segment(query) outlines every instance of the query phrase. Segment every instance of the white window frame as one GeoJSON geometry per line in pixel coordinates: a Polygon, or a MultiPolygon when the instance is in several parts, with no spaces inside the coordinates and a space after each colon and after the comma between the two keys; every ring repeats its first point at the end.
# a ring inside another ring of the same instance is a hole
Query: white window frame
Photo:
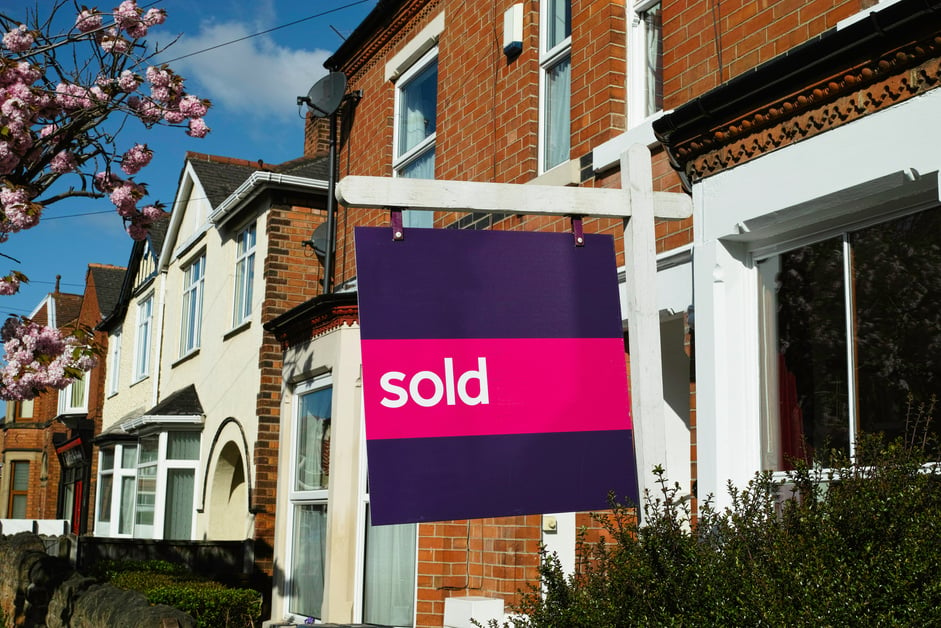
{"type": "Polygon", "coordinates": [[[82,372],[82,376],[71,382],[63,389],[59,391],[58,398],[58,414],[79,414],[88,412],[88,405],[90,382],[90,372],[82,372]],[[72,403],[72,398],[75,388],[79,383],[82,387],[81,391],[82,397],[81,402],[77,405],[72,403]]]}
{"type": "MultiPolygon", "coordinates": [[[[648,109],[651,88],[648,71],[649,59],[649,43],[650,33],[644,17],[647,12],[658,5],[662,6],[662,0],[634,0],[628,10],[628,60],[629,64],[628,75],[628,102],[627,107],[628,127],[632,128],[659,114],[662,110],[662,105],[654,111],[648,109]]],[[[661,94],[662,94],[662,72],[659,78],[661,94]]]]}
{"type": "Polygon", "coordinates": [[[122,327],[118,326],[112,333],[109,339],[109,355],[106,363],[107,377],[108,382],[107,387],[107,396],[112,396],[118,393],[120,382],[120,373],[121,369],[120,364],[122,333],[122,327]]]}
{"type": "Polygon", "coordinates": [[[201,344],[201,329],[206,269],[206,255],[204,251],[192,259],[183,269],[183,282],[180,331],[180,339],[179,356],[184,357],[198,350],[201,344]]]}
{"type": "Polygon", "coordinates": [[[147,378],[150,374],[152,366],[152,353],[155,293],[152,292],[137,301],[137,312],[134,361],[134,382],[147,378]]]}
{"type": "MultiPolygon", "coordinates": [[[[425,52],[409,67],[401,73],[396,82],[394,102],[393,149],[393,177],[405,177],[404,170],[418,160],[433,153],[436,160],[436,131],[403,153],[399,154],[399,146],[402,110],[402,94],[404,89],[408,87],[410,80],[431,66],[438,63],[438,49],[437,45],[433,45],[425,52]]],[[[434,212],[415,210],[404,210],[403,215],[403,226],[429,228],[433,226],[434,212]]],[[[436,110],[439,102],[436,98],[436,110]]]]}
{"type": "Polygon", "coordinates": [[[251,315],[253,307],[253,292],[255,256],[257,241],[257,229],[256,222],[254,221],[238,232],[236,239],[236,254],[233,299],[233,313],[232,326],[236,327],[248,320],[251,315]]]}
{"type": "MultiPolygon", "coordinates": [[[[297,506],[307,505],[324,506],[329,513],[329,488],[310,490],[296,490],[297,483],[298,455],[298,442],[300,431],[301,396],[333,387],[333,379],[331,374],[324,374],[298,384],[293,391],[293,408],[290,451],[290,470],[287,513],[285,574],[286,586],[284,594],[286,616],[294,621],[308,621],[308,616],[293,613],[290,609],[294,592],[291,575],[293,571],[294,563],[295,512],[297,506]]],[[[331,421],[336,400],[331,397],[331,421]]],[[[326,562],[323,567],[326,571],[326,562]]]]}
{"type": "MultiPolygon", "coordinates": [[[[571,98],[571,55],[572,39],[570,35],[551,47],[549,41],[549,14],[550,2],[543,0],[540,5],[539,62],[540,66],[539,81],[539,109],[538,113],[539,121],[538,144],[538,173],[542,174],[569,161],[569,156],[557,163],[549,163],[547,158],[549,118],[548,91],[549,87],[548,74],[563,63],[569,63],[569,94],[571,98]]],[[[571,150],[571,101],[568,110],[568,122],[569,154],[571,150]]],[[[571,8],[571,0],[567,1],[571,8]]]]}
{"type": "Polygon", "coordinates": [[[104,471],[103,466],[104,447],[99,450],[98,481],[97,486],[101,486],[102,478],[109,475],[112,479],[112,488],[111,505],[109,513],[109,521],[103,521],[100,517],[101,498],[100,491],[97,499],[96,510],[95,532],[96,536],[115,538],[133,538],[134,518],[134,509],[132,508],[130,524],[130,532],[120,533],[121,506],[125,499],[131,500],[132,504],[136,503],[136,459],[137,443],[117,443],[111,447],[114,457],[112,469],[104,471]],[[124,466],[124,456],[131,450],[135,451],[134,464],[129,466],[124,466]],[[124,479],[132,479],[130,495],[123,495],[124,479]]]}
{"type": "Polygon", "coordinates": [[[433,46],[399,77],[395,86],[394,113],[393,141],[394,159],[393,165],[394,171],[394,176],[403,176],[402,171],[419,158],[436,149],[436,131],[427,136],[417,144],[404,152],[399,153],[399,147],[402,112],[402,93],[414,77],[438,62],[438,46],[433,46]]]}
{"type": "MultiPolygon", "coordinates": [[[[366,451],[365,421],[361,412],[360,429],[360,441],[362,445],[359,449],[360,480],[358,489],[359,495],[357,515],[355,584],[354,593],[354,621],[363,623],[365,611],[366,555],[366,536],[369,523],[369,509],[370,497],[368,487],[368,469],[366,451]]],[[[418,594],[417,577],[419,560],[418,559],[419,540],[418,535],[419,528],[418,524],[402,524],[414,526],[415,534],[415,553],[413,561],[413,575],[412,624],[395,628],[412,628],[417,624],[418,594]]]]}

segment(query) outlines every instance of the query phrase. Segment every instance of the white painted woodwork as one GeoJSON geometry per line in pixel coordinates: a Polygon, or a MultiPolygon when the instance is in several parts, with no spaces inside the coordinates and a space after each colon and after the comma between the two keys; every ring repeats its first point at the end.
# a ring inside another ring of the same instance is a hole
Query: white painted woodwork
{"type": "Polygon", "coordinates": [[[631,216],[625,220],[624,235],[624,248],[627,294],[627,307],[623,315],[627,318],[630,349],[631,375],[630,379],[631,405],[639,487],[642,497],[645,490],[656,492],[655,477],[651,471],[656,465],[667,467],[667,447],[664,422],[659,313],[656,292],[656,275],[657,271],[651,162],[649,150],[644,145],[634,144],[621,157],[621,187],[631,192],[631,216]]]}
{"type": "MultiPolygon", "coordinates": [[[[433,180],[361,176],[346,176],[338,184],[336,190],[337,201],[351,207],[370,208],[394,208],[443,211],[496,212],[536,215],[573,215],[591,217],[627,217],[631,215],[631,191],[626,189],[612,189],[433,180]]],[[[657,192],[653,194],[654,216],[666,219],[683,219],[692,215],[691,198],[685,194],[657,192]]]]}

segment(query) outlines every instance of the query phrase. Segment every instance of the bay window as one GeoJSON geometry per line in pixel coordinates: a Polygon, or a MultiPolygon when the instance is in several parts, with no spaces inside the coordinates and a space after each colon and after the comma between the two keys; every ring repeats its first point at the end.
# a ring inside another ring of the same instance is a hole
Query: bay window
{"type": "Polygon", "coordinates": [[[834,448],[853,455],[855,441],[861,432],[882,433],[891,438],[938,430],[936,425],[914,425],[915,406],[932,403],[941,393],[941,243],[941,208],[934,208],[876,224],[859,226],[814,242],[768,256],[758,262],[763,350],[764,394],[762,439],[764,468],[787,469],[795,458],[811,460],[834,448]]]}
{"type": "Polygon", "coordinates": [[[197,431],[179,430],[157,432],[141,436],[137,442],[125,442],[102,448],[99,455],[98,489],[99,499],[96,515],[96,534],[100,536],[129,537],[151,539],[192,539],[195,496],[195,481],[198,464],[201,433],[197,431]]]}
{"type": "Polygon", "coordinates": [[[296,413],[294,421],[294,440],[292,450],[289,535],[291,541],[289,550],[288,609],[293,616],[305,618],[321,618],[324,592],[324,580],[327,515],[327,493],[330,464],[332,401],[332,380],[328,377],[320,377],[300,385],[296,390],[296,413]]]}

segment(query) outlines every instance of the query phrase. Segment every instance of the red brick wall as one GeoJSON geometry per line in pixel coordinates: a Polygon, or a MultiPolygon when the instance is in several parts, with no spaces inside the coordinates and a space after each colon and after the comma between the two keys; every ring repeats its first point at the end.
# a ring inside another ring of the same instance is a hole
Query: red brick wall
{"type": "Polygon", "coordinates": [[[692,0],[664,0],[663,6],[664,58],[664,108],[674,108],[742,73],[781,54],[832,27],[839,21],[872,4],[871,0],[736,0],[703,2],[692,0]]]}
{"type": "MultiPolygon", "coordinates": [[[[312,250],[301,243],[310,239],[314,229],[325,220],[325,199],[314,209],[293,204],[301,200],[284,197],[274,199],[265,227],[268,239],[268,248],[263,263],[266,291],[261,314],[262,320],[270,320],[321,293],[322,269],[312,250]]],[[[255,552],[256,568],[270,578],[273,572],[273,549],[276,503],[279,444],[280,409],[283,352],[280,343],[273,335],[266,333],[259,351],[260,389],[256,404],[258,431],[254,454],[255,473],[250,506],[255,515],[255,552]]]]}
{"type": "Polygon", "coordinates": [[[441,626],[445,599],[452,596],[479,595],[502,598],[508,603],[516,602],[520,591],[528,591],[530,585],[538,580],[539,547],[541,539],[541,516],[535,515],[421,524],[419,528],[417,585],[418,589],[417,626],[441,626]]]}

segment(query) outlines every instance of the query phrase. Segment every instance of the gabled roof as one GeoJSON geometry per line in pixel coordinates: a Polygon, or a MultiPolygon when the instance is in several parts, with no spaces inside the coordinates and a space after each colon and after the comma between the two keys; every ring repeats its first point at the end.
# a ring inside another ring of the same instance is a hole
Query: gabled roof
{"type": "Polygon", "coordinates": [[[89,264],[89,272],[93,278],[99,311],[102,317],[107,317],[118,304],[120,297],[126,269],[122,267],[94,264],[89,264]]]}
{"type": "Polygon", "coordinates": [[[80,314],[83,297],[82,295],[67,293],[56,292],[49,295],[55,300],[55,325],[61,328],[62,326],[77,320],[80,314]]]}
{"type": "Polygon", "coordinates": [[[215,208],[220,204],[255,171],[263,169],[263,164],[252,164],[246,161],[188,152],[186,159],[193,169],[209,200],[211,206],[215,208]]]}

